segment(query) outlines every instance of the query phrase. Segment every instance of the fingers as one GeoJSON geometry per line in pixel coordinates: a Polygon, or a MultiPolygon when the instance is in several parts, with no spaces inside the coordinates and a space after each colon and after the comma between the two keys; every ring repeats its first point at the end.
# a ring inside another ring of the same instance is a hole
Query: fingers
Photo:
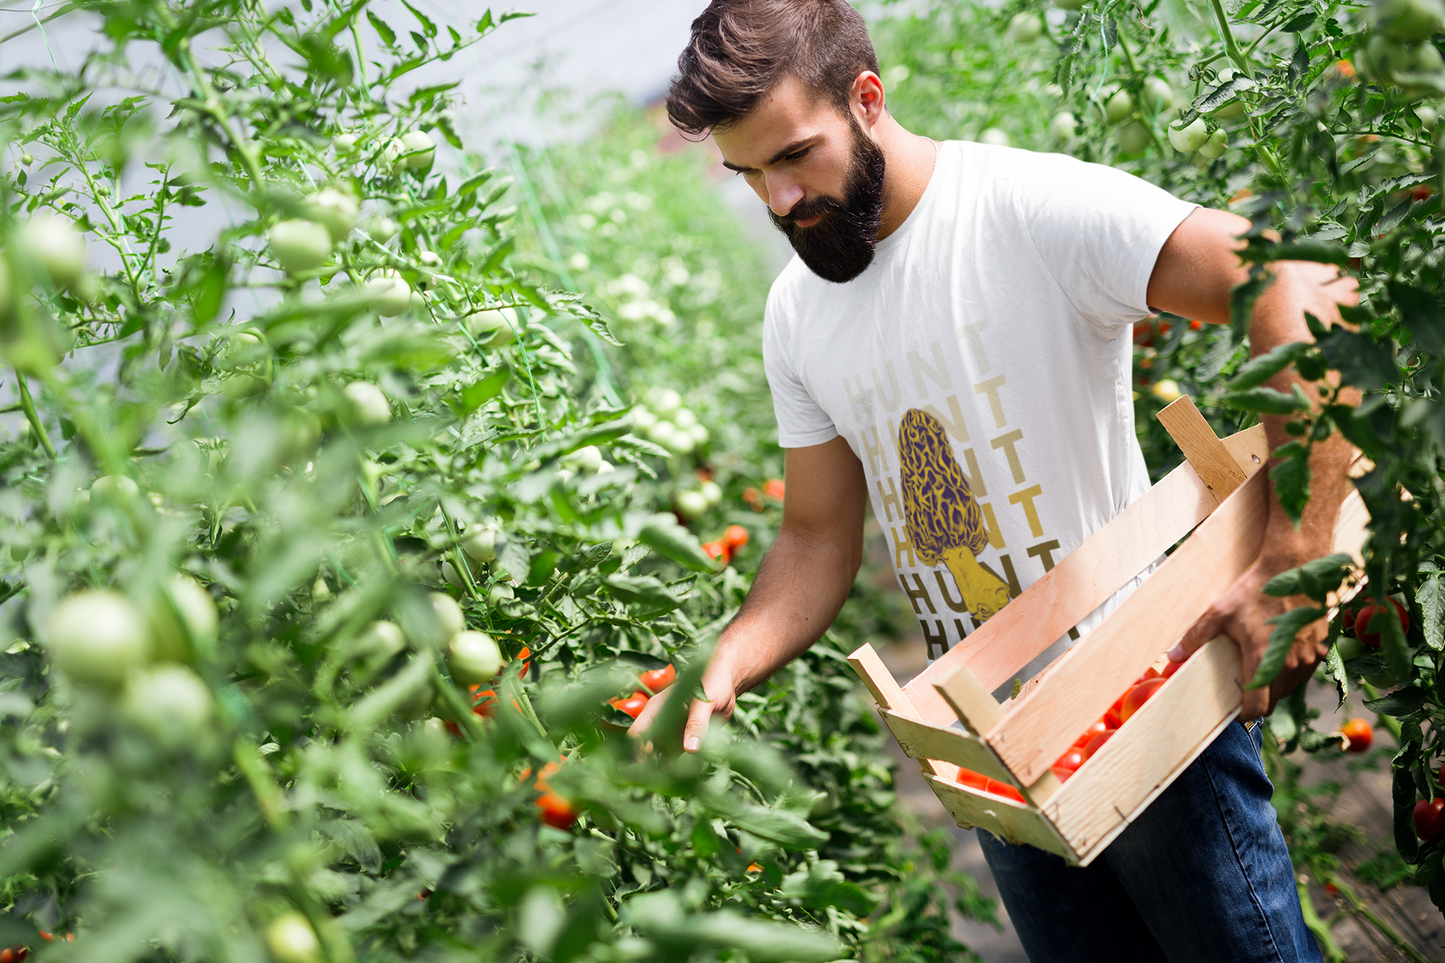
{"type": "Polygon", "coordinates": [[[715,703],[709,701],[695,700],[692,705],[684,728],[683,749],[688,752],[695,752],[700,749],[703,738],[707,732],[709,724],[715,708],[715,703]]]}
{"type": "Polygon", "coordinates": [[[1167,657],[1173,662],[1183,662],[1208,641],[1225,632],[1223,615],[1212,605],[1184,634],[1179,642],[1169,652],[1167,657]]]}
{"type": "Polygon", "coordinates": [[[668,689],[649,699],[627,730],[629,735],[636,737],[641,737],[648,731],[654,718],[663,706],[671,690],[668,689]]]}

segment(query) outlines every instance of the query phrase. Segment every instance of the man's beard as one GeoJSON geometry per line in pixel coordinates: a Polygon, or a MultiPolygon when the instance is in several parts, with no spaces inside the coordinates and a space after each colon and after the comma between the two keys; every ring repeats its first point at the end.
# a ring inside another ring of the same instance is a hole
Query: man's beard
{"type": "Polygon", "coordinates": [[[776,227],[786,235],[799,257],[812,272],[827,281],[844,284],[860,275],[872,262],[881,222],[885,161],[882,150],[861,131],[855,119],[848,116],[853,132],[852,157],[842,200],[821,196],[801,201],[786,215],[780,216],[769,210],[769,215],[776,227]],[[796,222],[821,215],[821,220],[809,227],[799,227],[796,222]]]}

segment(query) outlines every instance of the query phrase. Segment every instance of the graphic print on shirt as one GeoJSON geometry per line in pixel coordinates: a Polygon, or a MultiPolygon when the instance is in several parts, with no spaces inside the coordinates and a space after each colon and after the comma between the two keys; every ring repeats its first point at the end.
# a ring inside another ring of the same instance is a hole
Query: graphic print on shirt
{"type": "Polygon", "coordinates": [[[952,576],[968,612],[981,623],[994,616],[1009,600],[1009,586],[981,566],[977,557],[987,545],[989,538],[980,508],[973,497],[968,480],[958,465],[944,428],[938,419],[917,407],[905,411],[898,432],[898,451],[901,464],[900,476],[906,532],[916,555],[925,565],[946,567],[952,576]]]}

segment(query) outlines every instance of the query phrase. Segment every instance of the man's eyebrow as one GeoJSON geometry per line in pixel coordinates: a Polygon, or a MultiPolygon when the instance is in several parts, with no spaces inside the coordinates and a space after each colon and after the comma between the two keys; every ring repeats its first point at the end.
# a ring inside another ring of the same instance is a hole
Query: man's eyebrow
{"type": "MultiPolygon", "coordinates": [[[[780,161],[789,155],[812,145],[817,137],[809,137],[786,146],[775,154],[766,163],[770,165],[780,161]]],[[[724,159],[721,164],[726,168],[738,173],[745,173],[752,169],[736,165],[724,159]]]]}

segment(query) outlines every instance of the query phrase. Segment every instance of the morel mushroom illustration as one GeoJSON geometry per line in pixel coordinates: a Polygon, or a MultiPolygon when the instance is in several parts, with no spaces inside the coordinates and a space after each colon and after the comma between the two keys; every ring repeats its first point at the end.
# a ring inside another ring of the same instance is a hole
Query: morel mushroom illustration
{"type": "Polygon", "coordinates": [[[970,613],[982,622],[998,612],[1009,601],[1008,586],[981,566],[976,557],[989,541],[982,515],[966,478],[956,460],[942,424],[935,417],[917,408],[904,413],[899,430],[899,449],[906,530],[915,554],[928,566],[945,565],[951,573],[970,613]]]}

